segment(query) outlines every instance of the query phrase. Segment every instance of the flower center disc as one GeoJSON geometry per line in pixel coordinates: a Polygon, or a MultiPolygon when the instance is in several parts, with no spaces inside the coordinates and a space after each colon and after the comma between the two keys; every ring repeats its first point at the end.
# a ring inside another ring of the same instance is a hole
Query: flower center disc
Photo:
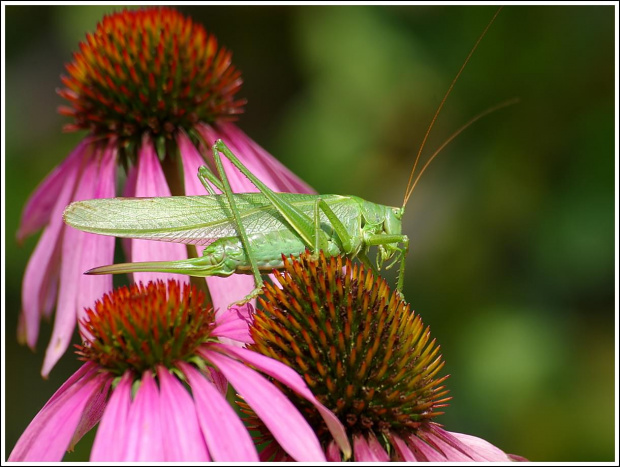
{"type": "MultiPolygon", "coordinates": [[[[282,289],[267,284],[260,299],[262,310],[257,311],[252,329],[253,349],[287,364],[301,374],[319,400],[336,414],[352,435],[383,432],[408,433],[440,413],[433,409],[445,406],[447,390],[442,384],[446,377],[436,378],[444,363],[429,330],[398,294],[391,292],[385,280],[375,276],[363,266],[352,266],[351,261],[333,257],[326,260],[322,253],[316,260],[307,252],[298,259],[285,259],[284,273],[274,273],[282,289]]],[[[307,418],[319,433],[329,436],[325,428],[321,429],[322,420],[311,406],[297,399],[307,418]]]]}
{"type": "Polygon", "coordinates": [[[84,344],[78,347],[78,353],[83,361],[92,361],[115,374],[120,376],[128,369],[133,369],[139,374],[148,369],[154,369],[158,363],[172,369],[174,360],[186,360],[193,356],[197,347],[208,340],[215,323],[215,317],[212,307],[204,305],[205,297],[203,292],[187,284],[180,286],[178,282],[170,280],[167,284],[161,281],[151,282],[145,287],[142,283],[117,289],[96,302],[94,309],[87,309],[85,318],[81,321],[84,344]]]}
{"type": "Polygon", "coordinates": [[[117,135],[122,141],[133,138],[138,140],[144,131],[170,137],[179,127],[188,130],[198,121],[211,123],[219,119],[229,119],[243,111],[244,100],[235,100],[234,96],[239,90],[242,82],[239,71],[231,65],[231,53],[223,48],[218,49],[217,40],[200,25],[170,8],[150,8],[137,10],[127,10],[107,16],[98,24],[95,32],[87,35],[71,63],[65,65],[70,76],[63,76],[62,81],[66,87],[58,92],[71,103],[71,107],[60,107],[60,113],[74,118],[74,122],[65,126],[66,131],[86,129],[97,135],[117,135]]]}

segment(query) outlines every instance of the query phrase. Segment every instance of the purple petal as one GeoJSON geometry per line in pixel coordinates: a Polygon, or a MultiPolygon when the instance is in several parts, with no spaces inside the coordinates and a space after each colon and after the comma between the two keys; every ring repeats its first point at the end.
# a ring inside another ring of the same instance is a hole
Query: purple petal
{"type": "MultiPolygon", "coordinates": [[[[145,135],[138,157],[138,165],[135,192],[135,197],[155,197],[160,196],[167,197],[171,196],[165,177],[151,141],[145,135]]],[[[187,259],[186,247],[180,244],[134,239],[131,243],[131,262],[156,261],[169,261],[187,259]]],[[[134,273],[133,278],[136,283],[141,282],[146,284],[150,281],[173,279],[180,282],[189,283],[188,277],[184,275],[176,275],[161,273],[143,273],[134,273]]]]}
{"type": "Polygon", "coordinates": [[[341,449],[345,460],[349,458],[351,454],[351,449],[345,429],[333,412],[324,406],[317,400],[301,377],[294,370],[282,363],[268,357],[246,349],[237,348],[230,346],[224,346],[220,344],[212,344],[211,347],[216,348],[222,352],[236,357],[286,385],[296,392],[300,396],[312,403],[317,409],[324,420],[330,432],[341,449]]]}
{"type": "MultiPolygon", "coordinates": [[[[203,347],[199,351],[205,358],[216,366],[224,375],[235,389],[245,400],[260,418],[283,449],[294,459],[298,461],[324,461],[325,457],[315,433],[295,407],[277,387],[257,372],[251,369],[242,363],[216,351],[207,350],[203,347]]],[[[224,346],[217,345],[218,349],[224,346]]],[[[238,348],[234,350],[244,350],[238,348]]]]}
{"type": "MultiPolygon", "coordinates": [[[[62,261],[60,273],[60,285],[57,308],[55,316],[53,332],[48,345],[42,371],[43,377],[47,376],[57,361],[65,352],[70,342],[76,323],[77,312],[81,307],[78,301],[80,290],[81,277],[84,271],[82,267],[82,260],[83,242],[87,235],[93,235],[81,232],[73,228],[67,227],[64,231],[62,246],[62,261]]],[[[98,176],[98,157],[93,157],[87,161],[73,198],[76,201],[93,198],[98,176]]]]}
{"type": "Polygon", "coordinates": [[[64,229],[64,224],[62,220],[62,214],[66,206],[72,199],[74,189],[78,175],[78,164],[72,164],[63,171],[64,178],[61,192],[54,199],[55,203],[51,217],[51,221],[41,236],[35,249],[28,262],[24,276],[22,288],[22,311],[24,318],[26,343],[33,349],[38,336],[40,317],[45,311],[50,293],[55,296],[55,284],[59,269],[62,233],[64,229]]]}
{"type": "Polygon", "coordinates": [[[215,461],[224,462],[233,461],[254,462],[258,461],[258,455],[251,438],[247,430],[234,410],[222,395],[208,379],[192,366],[181,361],[178,366],[186,376],[192,390],[199,420],[210,454],[215,461]]]}
{"type": "Polygon", "coordinates": [[[127,419],[127,428],[126,432],[127,440],[127,449],[123,461],[136,462],[165,461],[163,444],[164,440],[162,431],[160,395],[151,371],[147,370],[142,375],[140,386],[130,407],[127,419]]]}
{"type": "Polygon", "coordinates": [[[228,309],[226,313],[222,313],[216,317],[217,325],[210,334],[215,337],[224,337],[244,343],[251,343],[252,339],[250,334],[249,327],[252,322],[253,308],[251,304],[247,303],[245,305],[239,306],[234,306],[228,309]]]}
{"type": "MultiPolygon", "coordinates": [[[[214,308],[217,314],[225,313],[225,311],[231,303],[237,302],[249,294],[254,289],[254,280],[252,276],[238,275],[234,275],[225,278],[219,277],[210,277],[206,278],[214,308]]],[[[207,194],[206,190],[200,181],[197,176],[198,168],[206,163],[187,135],[181,132],[177,138],[180,154],[182,159],[184,176],[185,192],[186,195],[203,195],[207,194]]],[[[198,255],[202,254],[203,247],[197,247],[198,255]]],[[[254,306],[255,300],[249,302],[254,306]]],[[[220,190],[214,189],[217,193],[220,190]]]]}
{"type": "Polygon", "coordinates": [[[97,398],[100,390],[107,383],[108,375],[91,371],[68,388],[64,387],[62,393],[53,395],[54,401],[45,405],[26,429],[18,441],[8,459],[10,461],[20,461],[39,462],[43,461],[58,462],[62,459],[80,422],[84,410],[91,402],[93,398],[97,398]]]}
{"type": "Polygon", "coordinates": [[[17,234],[17,238],[20,243],[28,236],[37,231],[49,222],[50,218],[54,219],[53,211],[62,192],[66,191],[67,180],[73,178],[73,173],[77,170],[87,150],[91,149],[90,141],[84,139],[59,166],[55,167],[52,171],[38,186],[28,200],[23,210],[19,229],[17,234]]]}
{"type": "Polygon", "coordinates": [[[209,461],[206,444],[199,426],[194,403],[189,393],[176,377],[171,375],[166,368],[159,366],[157,372],[160,390],[161,414],[162,432],[164,441],[164,460],[169,461],[189,462],[194,461],[209,461]]]}
{"type": "Polygon", "coordinates": [[[98,428],[91,453],[90,460],[98,462],[118,462],[126,460],[125,454],[127,447],[127,443],[128,439],[126,435],[128,428],[127,422],[131,403],[131,390],[133,375],[129,372],[125,372],[117,386],[113,390],[105,410],[100,424],[98,428]]]}

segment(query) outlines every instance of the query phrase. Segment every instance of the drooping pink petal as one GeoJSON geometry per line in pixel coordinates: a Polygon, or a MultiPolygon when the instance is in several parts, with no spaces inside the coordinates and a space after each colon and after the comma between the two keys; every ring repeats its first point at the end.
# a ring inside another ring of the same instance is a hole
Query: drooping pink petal
{"type": "Polygon", "coordinates": [[[398,436],[394,434],[390,434],[390,441],[393,446],[398,454],[399,458],[406,462],[413,462],[422,461],[426,459],[418,459],[403,439],[398,436]]]}
{"type": "Polygon", "coordinates": [[[215,337],[225,337],[246,344],[252,342],[249,328],[254,310],[251,304],[247,303],[241,306],[233,306],[225,313],[218,315],[216,319],[217,325],[210,334],[215,337]]]}
{"type": "Polygon", "coordinates": [[[336,442],[332,440],[328,444],[326,451],[326,458],[328,462],[342,462],[342,459],[340,449],[336,443],[336,442]]]}
{"type": "Polygon", "coordinates": [[[84,409],[81,419],[70,442],[69,450],[72,450],[79,440],[95,426],[100,420],[106,407],[109,390],[113,380],[110,376],[101,387],[96,392],[84,409]]]}
{"type": "MultiPolygon", "coordinates": [[[[255,281],[253,275],[239,274],[234,274],[227,277],[222,277],[214,276],[206,278],[216,314],[219,315],[228,312],[228,307],[232,304],[241,300],[247,296],[255,287],[255,281]]],[[[253,299],[247,303],[255,306],[257,300],[253,299]]]]}
{"type": "MultiPolygon", "coordinates": [[[[222,139],[223,141],[247,168],[270,188],[275,191],[280,192],[305,193],[316,193],[313,189],[295,175],[287,168],[250,138],[233,123],[223,122],[214,127],[206,125],[199,126],[199,129],[204,136],[206,141],[213,143],[218,139],[222,139]]],[[[248,181],[242,183],[249,188],[248,181]]],[[[255,189],[249,189],[246,191],[258,191],[255,189]]]]}
{"type": "Polygon", "coordinates": [[[367,440],[369,448],[373,456],[377,461],[382,462],[388,462],[390,459],[388,454],[380,443],[374,435],[370,434],[367,440]]]}
{"type": "Polygon", "coordinates": [[[407,437],[407,441],[409,446],[414,453],[416,457],[419,461],[438,462],[443,462],[447,460],[445,456],[427,443],[419,438],[414,434],[412,434],[407,437]]]}
{"type": "Polygon", "coordinates": [[[344,428],[334,413],[319,402],[309,389],[301,377],[291,368],[280,362],[250,350],[220,345],[222,344],[212,344],[212,348],[215,348],[224,353],[234,356],[256,368],[264,373],[285,384],[293,390],[300,396],[312,403],[317,409],[324,420],[330,432],[342,451],[345,459],[349,458],[351,454],[351,447],[346,432],[344,428]]]}
{"type": "Polygon", "coordinates": [[[361,435],[355,434],[353,437],[353,442],[354,462],[376,462],[380,460],[375,457],[373,452],[370,448],[365,438],[361,435]]]}
{"type": "Polygon", "coordinates": [[[47,276],[44,283],[45,284],[41,289],[42,301],[43,305],[42,316],[47,319],[50,319],[55,308],[58,291],[58,286],[60,271],[60,266],[61,260],[60,255],[61,251],[60,241],[55,251],[55,256],[50,263],[52,267],[48,268],[47,276]],[[45,292],[45,297],[42,296],[45,292]]]}
{"type": "MultiPolygon", "coordinates": [[[[138,171],[135,165],[131,165],[128,170],[122,194],[123,197],[134,197],[135,195],[137,176],[138,171]]],[[[121,238],[120,241],[127,261],[130,261],[131,255],[131,251],[132,239],[128,238],[121,238]]]]}
{"type": "Polygon", "coordinates": [[[212,367],[208,367],[204,370],[207,373],[210,380],[224,397],[226,396],[228,389],[228,382],[224,376],[216,369],[212,367]]]}
{"type": "Polygon", "coordinates": [[[425,440],[434,447],[438,450],[443,453],[448,461],[461,462],[465,462],[472,461],[471,457],[465,454],[460,450],[452,446],[433,434],[425,436],[425,440]]]}
{"type": "MultiPolygon", "coordinates": [[[[260,462],[268,462],[275,456],[281,453],[283,451],[279,447],[276,442],[270,442],[263,448],[259,454],[260,462]]],[[[276,462],[281,460],[277,458],[276,462]]]]}
{"type": "MultiPolygon", "coordinates": [[[[218,367],[231,384],[260,418],[283,449],[294,459],[298,461],[324,461],[325,457],[318,440],[314,432],[305,419],[283,393],[272,383],[255,371],[234,359],[213,350],[206,350],[204,346],[199,352],[209,361],[218,367]]],[[[228,346],[230,348],[237,350],[241,349],[228,346]]],[[[219,349],[224,346],[218,344],[219,349]]]]}
{"type": "MultiPolygon", "coordinates": [[[[135,197],[155,197],[160,196],[169,197],[171,193],[152,143],[149,137],[145,135],[138,156],[138,165],[135,192],[135,197]]],[[[185,245],[173,243],[133,239],[131,247],[131,262],[158,261],[169,261],[187,259],[187,253],[185,245]]],[[[189,283],[188,277],[184,275],[140,272],[133,275],[134,281],[146,284],[150,281],[173,279],[183,283],[189,283]]]]}
{"type": "MultiPolygon", "coordinates": [[[[98,266],[114,263],[114,257],[115,237],[84,233],[80,270],[85,271],[98,266]]],[[[112,275],[89,275],[81,274],[79,278],[80,284],[77,300],[77,312],[78,324],[84,316],[85,309],[93,305],[95,301],[113,289],[112,275]]],[[[108,145],[101,158],[95,187],[94,198],[109,198],[115,196],[116,167],[116,146],[108,145]]]]}
{"type": "Polygon", "coordinates": [[[62,214],[65,208],[73,198],[73,194],[79,171],[80,161],[72,160],[72,164],[65,166],[63,172],[64,178],[61,190],[54,199],[55,203],[50,217],[51,221],[42,234],[36,247],[28,262],[22,285],[22,311],[24,318],[25,330],[25,340],[30,347],[34,348],[38,335],[40,319],[47,305],[47,298],[51,293],[55,294],[55,282],[54,278],[58,275],[62,237],[64,226],[62,219],[62,214]]]}
{"type": "MultiPolygon", "coordinates": [[[[229,148],[250,171],[265,184],[275,191],[273,180],[269,177],[265,177],[267,170],[262,166],[255,172],[255,161],[251,160],[253,155],[242,154],[238,151],[234,142],[222,137],[222,133],[215,130],[212,126],[206,125],[197,127],[204,138],[209,144],[213,144],[217,139],[222,139],[229,148]]],[[[233,192],[237,193],[252,192],[257,192],[260,190],[224,156],[220,154],[221,162],[233,192]]],[[[209,157],[213,160],[211,146],[209,149],[209,157]]],[[[213,168],[216,164],[212,162],[213,168]]]]}
{"type": "Polygon", "coordinates": [[[90,362],[85,362],[75,373],[71,375],[51,397],[44,406],[45,407],[53,402],[65,392],[76,384],[76,382],[82,379],[87,377],[91,373],[97,371],[97,367],[94,363],[90,362]]]}
{"type": "MultiPolygon", "coordinates": [[[[475,453],[472,457],[475,461],[500,462],[506,462],[515,460],[513,456],[508,455],[498,448],[490,443],[480,438],[465,434],[451,432],[450,434],[456,438],[463,444],[465,445],[475,453]]],[[[525,460],[523,457],[518,460],[525,460]]],[[[518,458],[520,456],[514,456],[518,458]]]]}
{"type": "Polygon", "coordinates": [[[175,376],[171,375],[165,367],[159,366],[157,372],[160,390],[161,414],[162,432],[164,441],[164,461],[187,462],[209,461],[206,443],[201,431],[196,414],[196,408],[191,396],[175,376]]]}
{"type": "Polygon", "coordinates": [[[62,393],[56,397],[53,402],[45,405],[26,429],[15,446],[7,460],[16,462],[57,462],[61,460],[68,447],[82,417],[84,409],[88,406],[93,397],[97,397],[98,392],[108,379],[107,375],[93,371],[88,373],[70,387],[64,389],[62,393]]]}
{"type": "Polygon", "coordinates": [[[236,461],[249,462],[258,462],[258,456],[250,435],[238,416],[223,396],[197,369],[186,363],[180,362],[179,367],[186,376],[192,390],[199,422],[211,456],[215,461],[224,462],[236,461]]]}
{"type": "MultiPolygon", "coordinates": [[[[249,294],[254,289],[254,281],[253,276],[234,274],[226,278],[218,277],[207,277],[206,279],[214,308],[218,315],[226,312],[229,305],[240,300],[249,294]]],[[[186,195],[207,195],[208,193],[198,178],[197,175],[199,167],[206,164],[199,152],[185,133],[180,132],[177,138],[178,144],[183,166],[185,191],[186,195]]],[[[201,255],[205,247],[196,247],[198,254],[201,255]]],[[[255,300],[249,302],[254,306],[255,300]]],[[[215,188],[216,193],[220,191],[215,188]]]]}
{"type": "MultiPolygon", "coordinates": [[[[437,425],[438,424],[430,423],[422,435],[429,443],[435,446],[444,453],[448,460],[477,461],[486,461],[495,459],[487,459],[481,452],[460,441],[459,437],[452,433],[448,432],[437,425]]],[[[481,439],[469,436],[469,441],[475,443],[474,445],[486,446],[486,452],[497,460],[506,461],[510,460],[503,452],[481,439]],[[495,452],[488,450],[489,445],[495,452]]],[[[461,435],[467,438],[468,435],[461,435]]]]}
{"type": "Polygon", "coordinates": [[[23,210],[19,229],[17,233],[17,238],[20,243],[28,236],[34,233],[47,224],[54,217],[52,213],[62,192],[66,191],[66,184],[73,176],[72,174],[80,164],[84,156],[84,152],[91,149],[89,140],[85,139],[77,146],[61,164],[54,168],[50,174],[41,182],[29,198],[23,210]]]}
{"type": "Polygon", "coordinates": [[[163,437],[161,419],[161,405],[159,391],[151,371],[147,370],[142,374],[140,386],[130,407],[127,419],[127,428],[126,432],[127,440],[127,448],[123,461],[132,462],[151,462],[164,461],[163,437]]]}
{"type": "MultiPolygon", "coordinates": [[[[75,328],[78,310],[83,305],[77,301],[80,293],[81,277],[83,273],[82,265],[83,243],[88,234],[67,226],[64,230],[62,245],[62,260],[60,274],[60,285],[57,308],[54,321],[54,328],[47,348],[42,370],[42,376],[47,376],[57,361],[65,352],[69,344],[75,328]]],[[[73,198],[76,201],[93,198],[97,182],[99,157],[90,157],[86,162],[73,198]]],[[[87,307],[93,303],[87,303],[87,307]]]]}
{"type": "Polygon", "coordinates": [[[131,394],[132,376],[130,372],[126,372],[112,392],[98,428],[91,453],[90,460],[96,462],[118,462],[126,460],[125,453],[127,449],[128,438],[127,433],[127,424],[131,400],[131,394]]]}

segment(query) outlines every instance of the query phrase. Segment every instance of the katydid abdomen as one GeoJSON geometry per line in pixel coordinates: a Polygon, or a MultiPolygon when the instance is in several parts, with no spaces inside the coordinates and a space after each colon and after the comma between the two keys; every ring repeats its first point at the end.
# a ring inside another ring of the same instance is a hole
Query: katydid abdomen
{"type": "MultiPolygon", "coordinates": [[[[141,272],[155,272],[178,273],[197,277],[218,276],[224,277],[234,274],[253,274],[250,262],[239,237],[224,237],[214,241],[204,248],[201,256],[177,261],[123,263],[99,267],[86,272],[90,274],[111,274],[141,272]]],[[[282,255],[289,256],[297,256],[304,252],[307,248],[297,235],[287,230],[280,230],[262,234],[256,234],[249,237],[252,247],[252,254],[261,273],[269,273],[274,269],[279,269],[283,267],[282,255]]],[[[340,245],[335,241],[330,240],[324,254],[330,256],[345,254],[340,245]]]]}

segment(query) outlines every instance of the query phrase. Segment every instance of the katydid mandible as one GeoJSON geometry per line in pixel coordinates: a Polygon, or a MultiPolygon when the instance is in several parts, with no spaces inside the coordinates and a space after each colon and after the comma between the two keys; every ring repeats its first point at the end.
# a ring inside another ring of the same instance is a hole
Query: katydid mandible
{"type": "Polygon", "coordinates": [[[428,160],[414,180],[413,176],[429,133],[455,83],[484,35],[499,12],[499,9],[475,44],[442,100],[428,128],[413,165],[402,207],[393,207],[376,204],[355,196],[275,193],[246,168],[220,139],[212,147],[217,175],[204,166],[199,168],[198,177],[209,194],[202,196],[178,196],[155,198],[124,198],[98,199],[74,202],[65,209],[64,220],[68,225],[86,232],[120,237],[175,242],[206,247],[200,257],[176,261],[115,264],[92,269],[86,274],[105,274],[143,272],[179,273],[194,276],[228,276],[234,273],[253,274],[256,288],[239,303],[248,301],[260,293],[263,283],[261,275],[283,266],[282,256],[297,255],[308,249],[317,255],[321,249],[326,256],[343,255],[358,259],[376,272],[388,261],[392,260],[386,268],[399,264],[397,291],[403,292],[405,261],[409,246],[409,238],[401,232],[402,219],[406,205],[418,181],[430,163],[442,149],[467,127],[483,116],[514,101],[507,101],[478,115],[454,133],[428,160]],[[220,152],[257,187],[259,193],[233,193],[222,165],[220,152]],[[368,254],[371,247],[377,247],[376,266],[371,261],[368,254]],[[216,194],[215,188],[223,194],[216,194]]]}

